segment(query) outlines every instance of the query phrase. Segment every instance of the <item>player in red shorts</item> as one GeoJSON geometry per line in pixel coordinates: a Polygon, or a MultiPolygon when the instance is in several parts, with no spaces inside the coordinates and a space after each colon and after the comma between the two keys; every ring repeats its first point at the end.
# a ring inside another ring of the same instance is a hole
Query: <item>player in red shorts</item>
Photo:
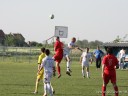
{"type": "Polygon", "coordinates": [[[116,84],[116,69],[115,69],[118,64],[118,60],[117,59],[113,54],[113,49],[111,48],[107,48],[107,55],[104,56],[102,62],[102,75],[103,81],[102,92],[102,96],[105,96],[106,91],[106,87],[110,79],[111,81],[111,82],[113,85],[115,96],[118,96],[118,88],[116,84]]]}
{"type": "Polygon", "coordinates": [[[58,78],[62,77],[61,76],[61,72],[60,65],[59,65],[63,57],[63,43],[61,42],[60,41],[59,37],[56,37],[56,43],[55,41],[54,47],[55,55],[53,57],[56,62],[56,68],[58,72],[58,78]]]}

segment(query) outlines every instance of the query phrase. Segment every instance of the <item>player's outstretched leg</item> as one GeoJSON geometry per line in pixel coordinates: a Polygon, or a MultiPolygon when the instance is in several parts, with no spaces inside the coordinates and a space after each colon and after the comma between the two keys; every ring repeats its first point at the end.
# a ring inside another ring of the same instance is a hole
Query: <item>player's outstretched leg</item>
{"type": "Polygon", "coordinates": [[[70,64],[68,60],[67,62],[67,69],[66,74],[70,76],[71,76],[70,71],[70,64]]]}
{"type": "Polygon", "coordinates": [[[70,71],[71,71],[70,68],[70,59],[67,55],[66,59],[67,63],[67,69],[66,74],[70,76],[71,76],[70,71]]]}
{"type": "Polygon", "coordinates": [[[61,69],[59,65],[59,62],[56,62],[56,68],[58,72],[58,78],[62,77],[61,76],[61,69]]]}

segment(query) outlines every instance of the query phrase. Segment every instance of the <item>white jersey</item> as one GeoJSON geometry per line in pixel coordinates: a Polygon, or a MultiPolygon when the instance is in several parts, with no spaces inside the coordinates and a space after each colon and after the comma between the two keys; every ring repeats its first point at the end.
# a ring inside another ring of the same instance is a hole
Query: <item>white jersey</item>
{"type": "Polygon", "coordinates": [[[89,65],[89,61],[91,57],[92,59],[92,57],[91,53],[83,52],[81,56],[82,58],[82,64],[85,65],[89,65]]]}
{"type": "Polygon", "coordinates": [[[45,68],[44,69],[44,72],[47,73],[48,72],[53,73],[53,67],[55,66],[54,63],[54,59],[52,57],[48,56],[46,56],[42,61],[41,67],[45,68]]]}
{"type": "Polygon", "coordinates": [[[119,54],[119,58],[125,57],[125,51],[124,50],[120,50],[119,54]]]}
{"type": "Polygon", "coordinates": [[[67,44],[69,45],[68,46],[64,48],[64,55],[69,55],[69,54],[72,49],[72,48],[69,47],[74,47],[75,45],[75,43],[71,42],[67,44]]]}

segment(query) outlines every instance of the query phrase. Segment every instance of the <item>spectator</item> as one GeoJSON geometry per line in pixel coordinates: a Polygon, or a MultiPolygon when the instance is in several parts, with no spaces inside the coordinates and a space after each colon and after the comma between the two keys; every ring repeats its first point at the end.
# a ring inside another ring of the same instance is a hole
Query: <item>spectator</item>
{"type": "Polygon", "coordinates": [[[119,53],[119,69],[123,69],[125,59],[126,53],[125,55],[125,50],[123,49],[121,49],[119,53]]]}
{"type": "Polygon", "coordinates": [[[104,54],[102,50],[101,51],[99,46],[96,47],[98,48],[94,51],[94,55],[96,59],[96,67],[97,69],[101,67],[101,58],[103,55],[104,54]]]}

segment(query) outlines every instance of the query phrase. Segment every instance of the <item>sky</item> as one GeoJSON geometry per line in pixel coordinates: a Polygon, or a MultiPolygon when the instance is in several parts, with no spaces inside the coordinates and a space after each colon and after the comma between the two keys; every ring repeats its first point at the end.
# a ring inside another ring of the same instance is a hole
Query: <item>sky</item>
{"type": "MultiPolygon", "coordinates": [[[[14,33],[20,33],[25,37],[25,41],[34,41],[42,43],[45,39],[46,40],[54,35],[55,30],[55,26],[67,26],[68,28],[68,38],[61,38],[62,41],[68,42],[70,41],[72,37],[76,37],[77,40],[81,40],[85,39],[89,41],[93,41],[98,40],[104,42],[110,42],[114,40],[119,35],[122,39],[127,33],[128,35],[128,0],[0,0],[0,29],[2,29],[3,30],[5,34],[14,33]],[[55,18],[54,19],[50,19],[48,15],[54,14],[55,18]]],[[[127,39],[128,41],[128,36],[127,39]]]]}

